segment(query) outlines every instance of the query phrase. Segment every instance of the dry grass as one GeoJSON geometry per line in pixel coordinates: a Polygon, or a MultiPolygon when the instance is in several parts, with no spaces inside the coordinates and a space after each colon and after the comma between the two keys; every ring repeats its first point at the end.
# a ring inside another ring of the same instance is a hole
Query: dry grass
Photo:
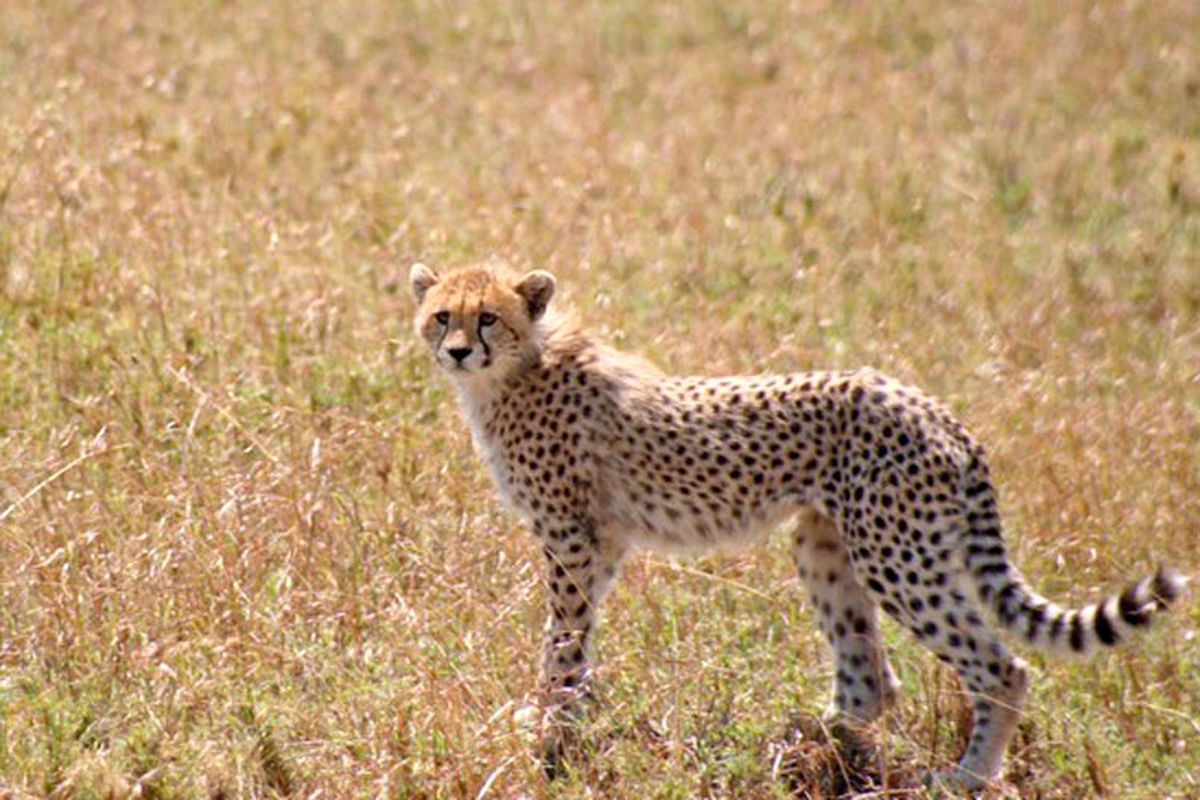
{"type": "MultiPolygon", "coordinates": [[[[678,371],[726,372],[872,364],[947,397],[991,448],[1016,556],[1039,587],[1078,602],[1167,556],[1195,576],[1200,503],[1200,7],[1190,0],[1127,2],[686,4],[237,1],[117,3],[8,3],[0,39],[0,797],[783,797],[803,791],[808,752],[787,721],[822,702],[829,668],[781,546],[685,564],[638,558],[607,605],[594,759],[575,779],[547,790],[511,713],[531,688],[541,604],[535,548],[493,499],[442,383],[408,331],[404,271],[415,258],[442,265],[493,254],[551,270],[592,327],[678,371]]],[[[1036,691],[1006,773],[1013,797],[1200,797],[1200,665],[1194,600],[1136,647],[1085,665],[1038,664],[1036,691]]],[[[896,630],[889,631],[907,696],[879,733],[884,759],[899,774],[954,758],[962,706],[952,679],[896,630]]]]}

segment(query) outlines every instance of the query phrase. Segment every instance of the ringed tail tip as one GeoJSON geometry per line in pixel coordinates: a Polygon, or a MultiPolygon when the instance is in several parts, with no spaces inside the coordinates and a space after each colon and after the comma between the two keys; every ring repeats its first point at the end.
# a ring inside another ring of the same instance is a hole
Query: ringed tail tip
{"type": "Polygon", "coordinates": [[[1152,591],[1153,600],[1159,608],[1165,608],[1185,593],[1187,589],[1188,580],[1180,571],[1166,564],[1161,564],[1153,578],[1152,591]]]}

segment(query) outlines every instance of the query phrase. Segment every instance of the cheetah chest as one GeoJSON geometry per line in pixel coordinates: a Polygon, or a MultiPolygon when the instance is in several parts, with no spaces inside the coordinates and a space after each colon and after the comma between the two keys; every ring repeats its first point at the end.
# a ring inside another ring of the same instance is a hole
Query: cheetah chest
{"type": "Polygon", "coordinates": [[[564,424],[571,414],[559,409],[546,408],[538,413],[528,412],[528,404],[509,401],[468,409],[467,418],[476,447],[505,503],[530,522],[545,517],[581,517],[590,514],[592,483],[588,474],[590,461],[585,454],[587,438],[581,427],[569,428],[564,424]]]}

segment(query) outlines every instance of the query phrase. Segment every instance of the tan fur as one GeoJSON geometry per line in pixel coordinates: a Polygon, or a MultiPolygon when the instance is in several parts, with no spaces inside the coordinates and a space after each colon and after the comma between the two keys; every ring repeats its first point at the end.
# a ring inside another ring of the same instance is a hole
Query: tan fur
{"type": "Polygon", "coordinates": [[[546,312],[555,281],[543,271],[520,275],[498,265],[460,269],[441,277],[419,264],[412,271],[417,330],[454,382],[477,446],[506,502],[528,520],[547,557],[549,605],[541,684],[547,716],[547,767],[551,770],[571,736],[574,713],[591,685],[588,650],[598,604],[631,547],[701,550],[750,538],[804,512],[793,536],[795,560],[836,660],[831,716],[861,722],[873,720],[895,695],[896,683],[877,633],[876,606],[887,612],[957,671],[973,701],[975,717],[968,747],[952,778],[974,788],[996,776],[1026,693],[1027,671],[984,623],[984,611],[1031,644],[1051,651],[1078,652],[1119,641],[1180,593],[1181,580],[1169,570],[1131,586],[1119,596],[1081,610],[1059,608],[1030,590],[1006,558],[995,497],[983,451],[941,404],[872,370],[723,378],[677,378],[596,342],[568,319],[546,312]]]}

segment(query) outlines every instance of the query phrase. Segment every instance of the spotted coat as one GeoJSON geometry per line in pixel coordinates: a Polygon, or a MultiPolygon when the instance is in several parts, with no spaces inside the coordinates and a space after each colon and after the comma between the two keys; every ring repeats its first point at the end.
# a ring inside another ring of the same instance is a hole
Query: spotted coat
{"type": "Polygon", "coordinates": [[[696,551],[750,539],[794,518],[793,557],[836,661],[829,717],[857,723],[872,721],[892,702],[898,685],[878,636],[876,607],[900,623],[959,674],[972,700],[973,724],[965,754],[950,779],[973,788],[995,778],[1022,708],[1028,682],[1026,666],[997,639],[985,616],[1043,650],[1078,654],[1119,641],[1179,594],[1183,580],[1166,568],[1101,603],[1078,609],[1061,608],[1031,590],[1008,560],[984,451],[939,402],[873,370],[723,378],[674,377],[607,347],[546,310],[555,282],[546,272],[517,276],[500,267],[465,268],[442,277],[418,264],[411,277],[418,302],[417,328],[454,380],[476,442],[505,501],[529,522],[546,555],[549,605],[542,673],[543,704],[547,711],[547,765],[552,770],[572,734],[574,714],[591,684],[589,649],[599,603],[631,548],[696,551]]]}

